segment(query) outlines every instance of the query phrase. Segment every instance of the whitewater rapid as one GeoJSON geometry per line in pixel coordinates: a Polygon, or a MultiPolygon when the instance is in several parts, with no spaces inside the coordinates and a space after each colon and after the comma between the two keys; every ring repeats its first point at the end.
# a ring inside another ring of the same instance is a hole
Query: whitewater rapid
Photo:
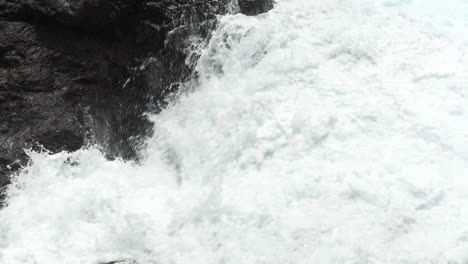
{"type": "Polygon", "coordinates": [[[197,66],[201,82],[183,93],[178,100],[159,115],[151,117],[155,125],[155,136],[148,141],[143,164],[138,165],[118,160],[108,161],[95,148],[53,155],[30,153],[33,163],[18,175],[8,189],[8,206],[0,211],[0,264],[94,264],[119,260],[133,260],[140,264],[356,263],[467,263],[468,257],[468,43],[462,35],[463,25],[446,29],[447,23],[430,23],[394,8],[415,1],[348,1],[278,0],[274,10],[259,16],[229,15],[222,17],[197,66]]]}

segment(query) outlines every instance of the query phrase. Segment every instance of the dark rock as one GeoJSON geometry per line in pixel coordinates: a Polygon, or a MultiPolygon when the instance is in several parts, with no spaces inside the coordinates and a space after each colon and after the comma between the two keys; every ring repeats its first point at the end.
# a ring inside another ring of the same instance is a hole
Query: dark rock
{"type": "MultiPolygon", "coordinates": [[[[0,59],[1,68],[0,74],[0,157],[5,161],[1,165],[0,170],[8,172],[7,164],[16,163],[18,159],[24,163],[23,148],[29,148],[37,143],[54,152],[76,150],[85,142],[89,128],[85,117],[90,106],[88,102],[89,93],[99,87],[112,85],[112,81],[109,64],[117,64],[124,69],[131,60],[132,54],[122,55],[128,44],[124,41],[116,45],[112,40],[95,38],[84,34],[78,34],[60,27],[55,27],[51,24],[42,24],[32,25],[26,22],[0,21],[0,30],[2,37],[0,41],[0,50],[4,51],[0,59]]],[[[114,78],[123,78],[123,76],[114,76],[114,78]]]]}
{"type": "Polygon", "coordinates": [[[114,260],[116,261],[106,262],[102,262],[99,264],[139,264],[134,260],[114,260]]]}
{"type": "MultiPolygon", "coordinates": [[[[136,159],[146,137],[152,134],[152,126],[143,113],[160,111],[166,104],[165,99],[190,77],[192,64],[186,64],[187,52],[195,39],[204,42],[215,25],[216,15],[227,12],[225,0],[116,0],[112,1],[98,0],[0,0],[0,188],[8,182],[7,175],[24,165],[28,159],[22,149],[43,147],[52,152],[73,151],[87,144],[98,144],[110,158],[118,156],[127,159],[136,159]]],[[[252,4],[247,1],[239,0],[240,10],[247,14],[254,14],[268,10],[271,6],[264,0],[252,4]]]]}
{"type": "Polygon", "coordinates": [[[137,1],[129,0],[115,0],[111,1],[93,0],[31,0],[27,1],[23,0],[0,0],[0,16],[12,20],[24,20],[39,19],[53,21],[59,24],[80,28],[92,31],[101,30],[114,26],[129,20],[135,15],[135,10],[137,5],[137,1]]]}
{"type": "Polygon", "coordinates": [[[239,8],[241,13],[251,16],[256,15],[267,12],[273,8],[273,0],[238,0],[238,2],[239,8]]]}

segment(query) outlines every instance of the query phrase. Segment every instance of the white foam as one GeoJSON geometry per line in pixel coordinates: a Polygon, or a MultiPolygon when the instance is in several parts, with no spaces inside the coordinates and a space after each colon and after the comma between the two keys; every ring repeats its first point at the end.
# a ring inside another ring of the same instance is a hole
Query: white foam
{"type": "Polygon", "coordinates": [[[54,155],[31,153],[34,163],[17,177],[9,190],[9,206],[0,212],[0,264],[58,264],[93,263],[130,258],[143,263],[459,263],[468,261],[468,174],[468,69],[467,47],[461,38],[361,1],[338,1],[280,0],[273,11],[257,17],[234,15],[223,17],[198,65],[202,83],[158,116],[154,116],[156,136],[148,142],[147,157],[143,165],[137,166],[120,161],[107,161],[94,149],[54,155]]]}

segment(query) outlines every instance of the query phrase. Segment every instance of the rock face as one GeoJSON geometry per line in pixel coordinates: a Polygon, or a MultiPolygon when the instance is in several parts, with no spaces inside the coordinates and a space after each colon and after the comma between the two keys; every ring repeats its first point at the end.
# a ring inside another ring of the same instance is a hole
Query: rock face
{"type": "Polygon", "coordinates": [[[73,26],[82,28],[95,29],[103,29],[121,22],[132,16],[137,6],[136,1],[126,0],[105,1],[95,0],[75,0],[71,1],[67,0],[1,0],[3,17],[9,19],[28,19],[33,17],[51,20],[63,25],[73,26]]]}
{"type": "Polygon", "coordinates": [[[252,16],[253,15],[255,15],[266,12],[272,9],[274,4],[273,1],[269,0],[238,0],[238,2],[239,8],[241,13],[252,16]]]}
{"type": "MultiPolygon", "coordinates": [[[[151,125],[142,115],[149,111],[157,112],[164,106],[163,99],[177,88],[177,84],[186,80],[191,72],[190,66],[185,63],[185,51],[191,44],[188,39],[206,39],[215,24],[216,14],[226,13],[226,0],[161,0],[157,1],[139,0],[0,0],[0,187],[8,183],[7,175],[24,164],[27,158],[22,149],[41,146],[52,152],[77,150],[86,144],[99,144],[110,157],[119,156],[127,159],[136,158],[144,137],[151,135],[151,125]]],[[[239,0],[239,10],[251,16],[268,10],[273,6],[269,0],[239,0]]]]}

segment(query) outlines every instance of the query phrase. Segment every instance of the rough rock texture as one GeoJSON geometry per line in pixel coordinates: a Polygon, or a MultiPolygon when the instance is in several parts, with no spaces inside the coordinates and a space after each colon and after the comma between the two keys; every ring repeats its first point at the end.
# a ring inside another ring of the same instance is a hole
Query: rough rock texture
{"type": "Polygon", "coordinates": [[[266,12],[272,9],[273,7],[274,2],[270,0],[238,0],[238,2],[239,8],[241,13],[252,16],[253,15],[255,15],[266,12]]]}
{"type": "MultiPolygon", "coordinates": [[[[226,13],[226,0],[161,0],[157,1],[139,0],[0,0],[0,187],[8,183],[7,175],[21,166],[27,159],[23,149],[43,147],[52,152],[76,150],[86,144],[99,144],[110,157],[136,158],[144,137],[151,134],[151,126],[143,114],[149,111],[159,111],[164,105],[163,99],[178,88],[177,84],[186,80],[192,71],[186,63],[186,50],[190,48],[193,39],[206,39],[215,22],[216,14],[226,13]]],[[[251,15],[269,10],[273,6],[269,0],[238,0],[239,9],[246,14],[251,15]]]]}

